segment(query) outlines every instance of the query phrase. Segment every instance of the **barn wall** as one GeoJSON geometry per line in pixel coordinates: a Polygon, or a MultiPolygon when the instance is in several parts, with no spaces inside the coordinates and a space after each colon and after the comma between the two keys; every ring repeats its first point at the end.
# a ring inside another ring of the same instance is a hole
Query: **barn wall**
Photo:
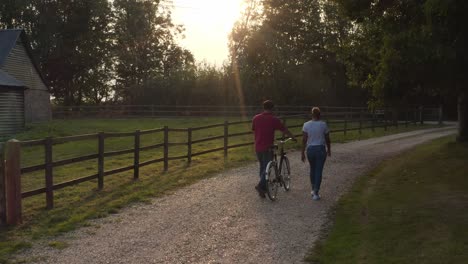
{"type": "Polygon", "coordinates": [[[0,86],[0,136],[9,135],[13,134],[23,129],[25,121],[24,119],[25,117],[24,112],[23,89],[15,89],[7,87],[0,86]]]}
{"type": "Polygon", "coordinates": [[[50,96],[49,92],[45,91],[26,89],[25,92],[25,118],[27,123],[36,122],[42,122],[51,120],[50,96]]]}
{"type": "Polygon", "coordinates": [[[16,45],[11,52],[2,68],[6,72],[18,80],[25,84],[28,88],[25,92],[25,96],[24,100],[25,106],[25,114],[26,122],[41,122],[50,120],[51,116],[50,95],[40,76],[36,70],[25,48],[19,39],[16,45]]]}

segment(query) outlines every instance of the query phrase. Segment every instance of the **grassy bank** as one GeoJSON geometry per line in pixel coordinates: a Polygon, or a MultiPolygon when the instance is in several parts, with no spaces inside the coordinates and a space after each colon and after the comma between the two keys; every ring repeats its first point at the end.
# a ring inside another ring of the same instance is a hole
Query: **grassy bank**
{"type": "MultiPolygon", "coordinates": [[[[228,158],[224,159],[222,152],[208,154],[194,158],[189,167],[186,160],[170,161],[169,172],[163,172],[162,164],[155,164],[140,169],[140,181],[133,181],[132,171],[106,177],[103,190],[98,192],[96,180],[59,190],[54,193],[55,206],[53,210],[46,211],[44,195],[23,199],[23,210],[24,224],[20,226],[0,229],[0,263],[7,262],[8,256],[20,249],[29,246],[34,239],[53,236],[89,224],[87,220],[103,217],[116,213],[122,208],[132,203],[146,201],[150,198],[160,196],[226,169],[242,165],[255,160],[253,146],[229,150],[228,158]]],[[[49,136],[56,137],[101,132],[126,132],[164,127],[177,128],[194,127],[222,123],[222,118],[165,119],[91,120],[54,121],[50,123],[32,126],[26,131],[15,136],[20,140],[39,139],[49,136]]],[[[77,142],[54,145],[53,160],[59,160],[97,152],[97,145],[95,139],[77,142]]],[[[54,168],[54,184],[95,173],[97,169],[97,161],[87,161],[80,163],[54,168]]],[[[374,132],[370,130],[357,131],[332,134],[332,142],[342,142],[431,127],[412,125],[408,127],[390,128],[386,131],[380,128],[374,132]]],[[[23,148],[22,167],[44,163],[44,150],[40,147],[23,148]]],[[[44,186],[44,173],[40,171],[22,175],[23,192],[44,186]]],[[[117,138],[106,141],[105,147],[106,151],[112,151],[133,148],[132,138],[117,138]]],[[[131,165],[133,161],[132,155],[123,155],[105,159],[105,170],[131,165]]],[[[223,127],[193,133],[194,140],[223,134],[223,127]]],[[[202,143],[194,147],[193,151],[201,151],[222,146],[222,140],[202,143]]],[[[141,138],[142,146],[160,143],[163,135],[150,135],[141,138]]],[[[142,161],[163,156],[161,150],[155,150],[140,153],[142,161]]],[[[230,127],[230,133],[250,131],[249,123],[230,127]]],[[[249,135],[230,140],[229,144],[233,144],[252,141],[252,136],[249,135]]],[[[182,142],[186,140],[185,135],[175,133],[170,135],[170,142],[182,142]]],[[[187,150],[183,147],[170,148],[170,156],[183,155],[187,150]]],[[[288,126],[302,124],[303,120],[288,120],[288,126]]],[[[291,130],[295,134],[301,134],[301,126],[291,130]]],[[[288,146],[296,149],[299,145],[292,145],[288,146]]]]}
{"type": "Polygon", "coordinates": [[[457,144],[451,136],[419,147],[399,157],[385,162],[372,172],[357,181],[350,192],[339,201],[336,209],[335,222],[326,238],[318,243],[306,259],[311,263],[466,263],[468,259],[468,144],[457,144]]]}

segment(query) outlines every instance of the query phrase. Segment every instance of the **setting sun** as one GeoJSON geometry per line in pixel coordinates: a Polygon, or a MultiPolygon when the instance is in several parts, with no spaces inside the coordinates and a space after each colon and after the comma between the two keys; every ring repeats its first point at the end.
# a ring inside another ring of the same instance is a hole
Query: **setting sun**
{"type": "Polygon", "coordinates": [[[173,0],[174,9],[173,14],[173,18],[175,23],[183,25],[185,29],[185,39],[181,40],[181,45],[193,52],[197,61],[205,60],[212,64],[220,65],[228,58],[228,36],[236,20],[240,17],[243,0],[226,0],[222,1],[216,0],[199,0],[195,1],[187,0],[173,0]]]}

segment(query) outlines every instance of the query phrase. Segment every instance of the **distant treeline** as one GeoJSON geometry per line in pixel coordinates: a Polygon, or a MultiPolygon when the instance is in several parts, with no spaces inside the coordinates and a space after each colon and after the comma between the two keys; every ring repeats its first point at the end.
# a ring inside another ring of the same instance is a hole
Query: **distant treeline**
{"type": "Polygon", "coordinates": [[[332,105],[362,105],[367,101],[361,90],[348,90],[344,64],[337,61],[334,50],[346,33],[350,25],[338,20],[337,10],[334,6],[323,8],[318,1],[290,1],[298,3],[283,6],[272,4],[279,1],[266,1],[264,10],[254,1],[246,1],[247,10],[233,31],[230,45],[232,56],[222,67],[196,62],[191,52],[179,46],[176,40],[183,32],[183,27],[173,23],[168,2],[153,0],[77,0],[18,0],[0,2],[0,28],[24,28],[28,34],[36,58],[50,87],[56,103],[62,105],[98,104],[105,101],[133,104],[194,105],[198,104],[233,105],[241,103],[258,104],[263,98],[272,98],[282,104],[303,104],[318,103],[332,105]]]}
{"type": "MultiPolygon", "coordinates": [[[[389,28],[404,28],[406,22],[384,21],[387,14],[392,13],[393,19],[410,16],[405,6],[406,1],[388,1],[388,8],[361,1],[354,6],[352,1],[305,0],[301,1],[279,0],[244,0],[245,11],[233,29],[229,39],[230,59],[221,67],[195,61],[191,52],[178,45],[177,40],[183,33],[183,26],[174,24],[171,17],[170,2],[157,0],[18,0],[0,2],[0,28],[24,28],[28,34],[37,60],[50,86],[55,102],[60,105],[72,105],[99,104],[105,101],[123,104],[198,105],[258,105],[263,99],[270,98],[283,105],[323,105],[362,106],[369,102],[371,106],[393,105],[438,104],[444,101],[439,82],[420,82],[406,77],[405,72],[419,78],[428,74],[423,70],[428,62],[423,62],[423,67],[405,66],[403,57],[393,58],[383,48],[394,32],[385,32],[389,28]],[[382,8],[368,15],[354,12],[364,12],[368,8],[382,8]],[[395,62],[399,58],[400,64],[388,66],[385,62],[395,62]],[[399,75],[392,74],[401,67],[399,75]],[[382,73],[392,73],[383,77],[382,73]]],[[[407,46],[401,56],[418,51],[414,46],[407,46]]]]}

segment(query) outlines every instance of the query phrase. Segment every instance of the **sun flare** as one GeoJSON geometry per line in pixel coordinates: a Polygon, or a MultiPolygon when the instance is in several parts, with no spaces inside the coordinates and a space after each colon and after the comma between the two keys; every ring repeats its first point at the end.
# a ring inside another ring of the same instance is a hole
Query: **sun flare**
{"type": "Polygon", "coordinates": [[[228,37],[236,20],[240,18],[243,0],[173,0],[174,9],[173,14],[174,23],[181,24],[185,27],[185,39],[181,40],[181,44],[186,48],[192,51],[198,61],[205,60],[212,64],[220,65],[228,58],[228,37]]]}

